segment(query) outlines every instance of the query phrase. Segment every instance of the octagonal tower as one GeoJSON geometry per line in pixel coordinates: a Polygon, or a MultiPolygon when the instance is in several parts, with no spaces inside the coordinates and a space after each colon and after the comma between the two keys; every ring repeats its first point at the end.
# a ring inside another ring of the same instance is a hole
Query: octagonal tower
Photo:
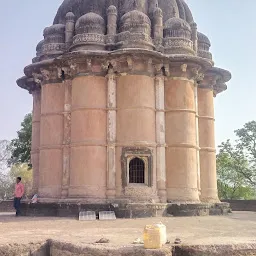
{"type": "Polygon", "coordinates": [[[142,204],[146,203],[198,205],[204,203],[219,203],[217,190],[214,121],[214,97],[227,88],[226,84],[231,78],[230,73],[214,66],[208,37],[198,31],[190,10],[184,0],[65,0],[59,9],[52,25],[44,30],[44,39],[37,45],[37,53],[31,65],[24,68],[25,76],[16,81],[19,86],[29,91],[33,96],[33,115],[32,162],[34,173],[34,192],[39,194],[42,202],[77,201],[87,203],[111,203],[142,204]]]}

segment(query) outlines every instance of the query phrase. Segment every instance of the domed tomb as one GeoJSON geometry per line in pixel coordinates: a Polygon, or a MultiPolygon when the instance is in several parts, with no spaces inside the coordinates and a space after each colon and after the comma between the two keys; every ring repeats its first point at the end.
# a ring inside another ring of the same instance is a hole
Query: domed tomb
{"type": "Polygon", "coordinates": [[[17,80],[17,85],[33,95],[33,112],[31,158],[33,169],[33,192],[39,195],[41,202],[55,203],[57,208],[61,206],[60,212],[70,211],[69,205],[78,201],[86,211],[92,204],[97,210],[112,207],[119,216],[153,216],[157,208],[157,214],[167,213],[186,215],[195,214],[210,213],[214,207],[222,207],[218,197],[216,173],[216,156],[214,126],[214,97],[227,89],[227,83],[232,77],[228,71],[215,67],[210,51],[210,41],[206,36],[197,31],[197,25],[187,4],[182,0],[65,0],[60,7],[52,25],[44,30],[44,39],[37,45],[36,55],[31,64],[25,67],[24,76],[17,80]]]}

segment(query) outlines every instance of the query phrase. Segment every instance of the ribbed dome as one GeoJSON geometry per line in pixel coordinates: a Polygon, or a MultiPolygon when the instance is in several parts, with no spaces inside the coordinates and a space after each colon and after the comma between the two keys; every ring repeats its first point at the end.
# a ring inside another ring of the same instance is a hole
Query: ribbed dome
{"type": "Polygon", "coordinates": [[[123,15],[121,19],[121,25],[122,31],[127,31],[134,28],[135,27],[139,28],[139,27],[143,26],[147,27],[147,33],[150,33],[151,23],[151,22],[148,16],[142,12],[135,10],[133,10],[123,15]]]}
{"type": "Polygon", "coordinates": [[[119,18],[121,18],[124,14],[129,12],[134,9],[134,2],[137,2],[138,10],[148,15],[154,10],[157,4],[163,11],[163,20],[166,21],[173,16],[174,11],[175,13],[175,17],[180,18],[185,20],[189,23],[193,22],[193,18],[190,10],[184,0],[121,0],[65,0],[60,7],[54,20],[54,24],[65,24],[65,17],[68,12],[73,12],[77,19],[84,15],[86,13],[91,12],[96,13],[106,19],[106,11],[109,6],[112,5],[116,7],[118,11],[119,18]]]}
{"type": "Polygon", "coordinates": [[[76,28],[84,24],[93,24],[98,23],[98,25],[100,25],[104,26],[105,24],[104,19],[99,15],[95,13],[91,12],[89,13],[88,13],[84,15],[78,19],[76,24],[76,28]]]}
{"type": "Polygon", "coordinates": [[[200,32],[196,33],[198,34],[198,42],[204,44],[211,46],[211,43],[208,37],[202,33],[200,32]]]}
{"type": "Polygon", "coordinates": [[[65,26],[61,24],[56,24],[54,25],[53,25],[44,29],[44,36],[46,36],[57,33],[58,34],[64,34],[65,30],[65,26]]]}
{"type": "Polygon", "coordinates": [[[94,29],[97,33],[97,31],[102,34],[104,34],[105,30],[105,22],[103,18],[99,15],[91,12],[84,15],[78,19],[75,26],[77,33],[89,33],[94,32],[94,29]]]}
{"type": "Polygon", "coordinates": [[[174,17],[175,18],[170,18],[165,24],[165,29],[169,29],[174,30],[184,29],[190,31],[191,31],[191,29],[189,25],[186,21],[181,19],[182,18],[178,18],[174,17]]]}
{"type": "Polygon", "coordinates": [[[151,24],[151,22],[148,16],[142,12],[136,10],[132,10],[134,11],[131,11],[123,15],[121,19],[121,22],[125,22],[126,20],[130,20],[130,22],[134,22],[132,21],[136,20],[136,22],[140,22],[142,23],[147,22],[145,23],[151,24]]]}
{"type": "Polygon", "coordinates": [[[36,48],[36,50],[38,53],[42,51],[42,47],[44,43],[44,40],[41,40],[38,44],[36,48]]]}
{"type": "Polygon", "coordinates": [[[34,60],[44,60],[65,52],[98,50],[105,51],[112,51],[120,49],[133,48],[143,49],[171,54],[181,54],[196,55],[198,47],[201,56],[206,56],[202,51],[208,51],[209,45],[205,42],[200,41],[202,37],[199,33],[199,41],[197,41],[197,27],[190,10],[184,0],[64,0],[57,13],[52,26],[45,29],[44,34],[45,39],[42,48],[42,52],[38,51],[39,58],[34,60]]]}
{"type": "Polygon", "coordinates": [[[210,51],[211,43],[208,37],[202,33],[198,32],[197,31],[198,41],[198,56],[202,57],[203,58],[212,60],[212,55],[210,51]]]}

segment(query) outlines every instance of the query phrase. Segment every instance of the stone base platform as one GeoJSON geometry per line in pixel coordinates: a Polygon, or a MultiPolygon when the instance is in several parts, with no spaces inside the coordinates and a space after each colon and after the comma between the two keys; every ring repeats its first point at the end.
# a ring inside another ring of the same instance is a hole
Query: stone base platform
{"type": "Polygon", "coordinates": [[[125,218],[129,219],[136,218],[161,217],[167,217],[198,216],[221,215],[227,215],[231,211],[228,203],[208,204],[177,204],[173,203],[163,204],[130,203],[126,204],[91,204],[59,202],[45,203],[47,202],[40,202],[36,204],[31,204],[24,201],[21,206],[21,211],[24,216],[41,216],[48,217],[46,216],[65,217],[73,217],[77,218],[80,211],[95,211],[98,216],[100,211],[114,211],[117,218],[125,218]]]}
{"type": "Polygon", "coordinates": [[[244,244],[236,245],[232,244],[228,245],[186,246],[176,246],[172,245],[168,246],[164,246],[162,249],[152,250],[146,250],[141,246],[128,246],[120,248],[113,248],[105,246],[88,245],[86,246],[79,246],[75,244],[69,243],[60,242],[55,240],[48,240],[44,243],[41,243],[25,245],[17,245],[19,244],[12,245],[0,246],[0,255],[9,255],[18,256],[22,255],[41,256],[85,256],[89,255],[92,256],[104,255],[121,256],[139,256],[143,255],[148,256],[205,256],[203,255],[212,256],[249,256],[256,255],[256,244],[244,244]]]}

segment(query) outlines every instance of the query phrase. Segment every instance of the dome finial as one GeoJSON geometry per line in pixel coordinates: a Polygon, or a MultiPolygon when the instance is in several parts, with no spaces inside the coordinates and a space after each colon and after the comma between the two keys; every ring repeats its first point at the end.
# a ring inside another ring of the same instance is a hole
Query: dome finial
{"type": "Polygon", "coordinates": [[[133,5],[135,6],[133,6],[136,11],[138,8],[138,4],[137,0],[134,0],[134,1],[133,5]]]}
{"type": "Polygon", "coordinates": [[[96,13],[95,10],[96,12],[96,9],[94,1],[92,1],[90,5],[90,10],[91,12],[96,13]]]}
{"type": "Polygon", "coordinates": [[[173,7],[173,12],[172,10],[173,17],[176,17],[177,12],[175,7],[173,7]]]}

